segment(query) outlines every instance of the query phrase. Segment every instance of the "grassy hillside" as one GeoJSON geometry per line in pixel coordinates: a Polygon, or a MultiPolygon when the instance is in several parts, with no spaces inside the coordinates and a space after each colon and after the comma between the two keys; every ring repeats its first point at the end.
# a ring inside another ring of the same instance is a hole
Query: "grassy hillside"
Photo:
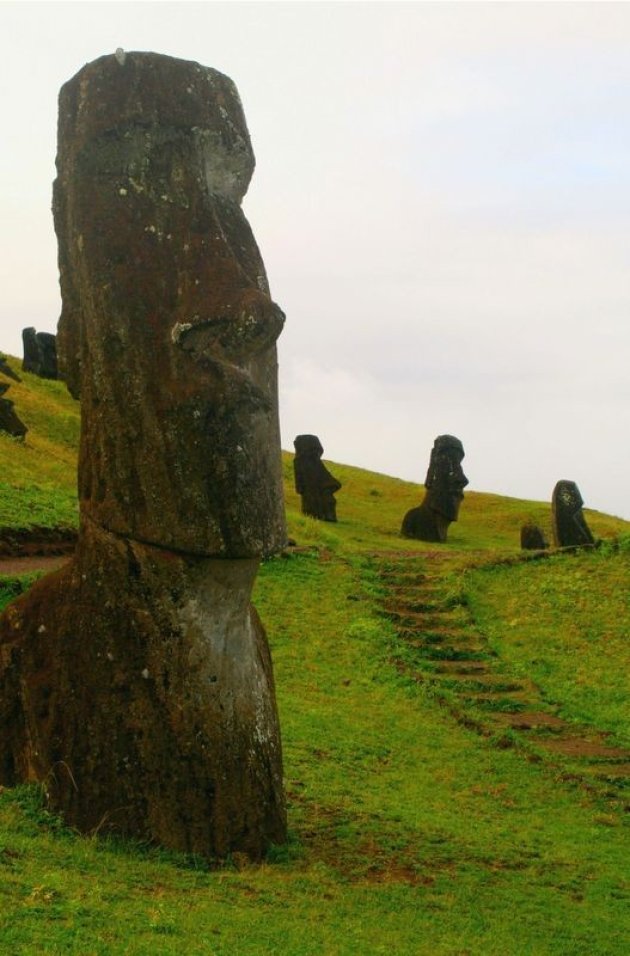
{"type": "MultiPolygon", "coordinates": [[[[469,492],[444,547],[399,538],[401,516],[422,497],[419,486],[331,462],[330,469],[342,482],[336,526],[302,517],[291,481],[292,456],[284,455],[289,532],[300,547],[263,564],[254,595],[272,645],[283,738],[291,842],[272,851],[266,864],[254,866],[237,857],[220,867],[153,848],[70,833],[44,811],[36,788],[0,792],[0,952],[11,954],[332,954],[480,954],[617,956],[630,949],[630,891],[628,821],[630,762],[628,726],[630,523],[587,511],[592,530],[608,541],[601,549],[522,561],[518,552],[519,525],[531,516],[549,530],[549,505],[469,492]]],[[[3,464],[8,451],[15,456],[4,522],[55,524],[55,495],[65,522],[77,521],[73,496],[76,407],[57,384],[25,378],[21,400],[17,383],[8,394],[31,429],[23,448],[11,441],[0,446],[3,464]],[[36,521],[18,500],[26,488],[39,509],[36,521]],[[43,452],[52,448],[58,473],[43,452]]]]}
{"type": "Polygon", "coordinates": [[[14,439],[0,431],[0,527],[28,528],[34,526],[54,527],[59,526],[74,527],[78,521],[76,498],[76,453],[79,437],[80,420],[78,403],[72,399],[62,382],[45,380],[21,371],[21,362],[9,356],[8,364],[22,378],[21,384],[0,374],[0,380],[11,384],[4,397],[14,402],[16,412],[29,430],[24,441],[14,439]]]}
{"type": "MultiPolygon", "coordinates": [[[[76,526],[78,521],[76,498],[76,456],[80,427],[79,404],[70,397],[63,382],[48,381],[21,371],[21,361],[9,355],[8,363],[23,380],[18,383],[0,374],[0,380],[11,384],[5,396],[14,402],[16,411],[29,429],[25,441],[18,441],[0,431],[0,527],[76,526]]],[[[330,465],[343,484],[339,499],[339,515],[344,529],[341,537],[332,529],[325,529],[297,516],[299,500],[293,488],[292,455],[283,452],[286,502],[293,532],[308,540],[324,541],[328,536],[332,544],[355,550],[379,547],[406,550],[415,546],[398,536],[403,514],[422,500],[423,490],[419,485],[345,465],[330,465]]],[[[518,550],[520,527],[528,518],[541,525],[550,539],[550,504],[468,491],[459,522],[450,528],[450,546],[468,550],[492,548],[518,550]]],[[[630,524],[597,512],[586,510],[587,519],[596,534],[609,537],[630,524]]]]}

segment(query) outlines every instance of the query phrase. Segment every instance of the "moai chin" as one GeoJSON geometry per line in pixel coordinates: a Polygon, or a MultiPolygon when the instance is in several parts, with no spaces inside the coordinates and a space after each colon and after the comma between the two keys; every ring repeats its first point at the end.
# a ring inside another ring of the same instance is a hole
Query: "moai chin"
{"type": "Polygon", "coordinates": [[[468,483],[461,464],[464,457],[464,449],[460,440],[451,435],[442,435],[435,439],[425,482],[426,494],[420,506],[410,510],[404,517],[401,530],[402,536],[430,542],[446,542],[449,524],[457,520],[464,489],[468,483]]]}
{"type": "Polygon", "coordinates": [[[554,544],[558,547],[593,546],[595,542],[592,534],[587,524],[582,510],[583,500],[576,483],[569,480],[559,480],[554,488],[552,496],[552,529],[554,544]]]}
{"type": "Polygon", "coordinates": [[[302,513],[318,519],[333,522],[337,522],[335,494],[342,486],[340,482],[332,476],[321,460],[324,449],[318,437],[306,434],[297,436],[294,441],[295,452],[294,467],[295,489],[301,497],[302,513]]]}
{"type": "Polygon", "coordinates": [[[271,299],[262,258],[240,205],[253,172],[254,158],[238,93],[231,80],[212,69],[155,53],[118,53],[89,63],[60,90],[57,170],[53,206],[58,243],[62,309],[57,338],[62,373],[73,396],[81,398],[82,430],[79,465],[80,534],[76,555],[69,565],[39,582],[7,610],[0,625],[0,782],[36,780],[46,784],[51,807],[82,832],[113,830],[212,857],[239,850],[257,858],[286,835],[280,739],[271,664],[265,632],[249,600],[260,558],[285,545],[277,398],[276,342],[285,317],[271,299]]]}

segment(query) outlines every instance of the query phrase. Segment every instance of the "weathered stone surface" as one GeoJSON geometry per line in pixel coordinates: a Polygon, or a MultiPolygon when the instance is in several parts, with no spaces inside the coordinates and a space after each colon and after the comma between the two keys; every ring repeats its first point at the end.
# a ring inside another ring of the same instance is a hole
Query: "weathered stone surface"
{"type": "Polygon", "coordinates": [[[446,542],[449,524],[457,519],[464,489],[468,482],[461,465],[464,455],[463,445],[459,439],[449,435],[442,435],[435,439],[425,483],[426,495],[420,506],[409,511],[404,517],[401,530],[403,536],[431,542],[446,542]]]}
{"type": "Polygon", "coordinates": [[[53,333],[37,332],[32,326],[22,330],[24,354],[22,366],[23,371],[30,372],[42,378],[58,379],[58,370],[56,344],[56,337],[53,333]]]}
{"type": "Polygon", "coordinates": [[[14,409],[14,403],[10,400],[3,397],[9,386],[7,383],[0,383],[0,429],[14,437],[24,438],[28,430],[27,428],[17,415],[14,409]]]}
{"type": "Polygon", "coordinates": [[[270,658],[264,631],[249,601],[258,561],[189,557],[124,539],[87,522],[82,531],[76,561],[43,580],[9,607],[3,620],[0,661],[3,677],[0,698],[0,725],[6,738],[0,745],[0,777],[6,785],[26,780],[45,782],[51,805],[82,832],[109,830],[155,840],[175,849],[224,856],[235,849],[259,857],[268,841],[280,842],[285,838],[280,749],[270,658]]]}
{"type": "Polygon", "coordinates": [[[337,522],[334,493],[342,488],[341,483],[331,475],[321,460],[323,448],[318,437],[314,435],[298,435],[294,441],[295,452],[294,465],[295,488],[302,501],[302,513],[326,521],[337,522]]]}
{"type": "Polygon", "coordinates": [[[81,396],[82,426],[79,471],[81,529],[75,557],[66,568],[40,581],[7,611],[0,622],[0,781],[45,781],[52,806],[81,831],[110,829],[154,839],[174,848],[221,856],[235,849],[256,857],[285,836],[281,751],[270,658],[264,630],[249,600],[259,559],[285,543],[277,401],[276,342],[285,317],[270,297],[263,262],[240,205],[255,163],[237,90],[227,77],[197,64],[145,52],[103,57],[85,67],[61,90],[54,209],[63,304],[58,333],[60,364],[72,394],[81,396]]]}
{"type": "Polygon", "coordinates": [[[520,536],[521,548],[525,550],[543,550],[547,548],[548,544],[545,538],[544,533],[541,528],[532,522],[529,522],[522,526],[520,536]]]}
{"type": "Polygon", "coordinates": [[[63,305],[57,336],[63,374],[73,395],[81,394],[84,417],[79,493],[85,513],[108,528],[142,540],[198,554],[250,557],[275,551],[285,540],[278,425],[276,340],[285,318],[271,299],[262,258],[240,206],[255,164],[239,96],[231,80],[214,70],[154,54],[127,53],[122,64],[112,55],[93,62],[63,88],[60,98],[58,176],[53,193],[63,305]]]}
{"type": "Polygon", "coordinates": [[[575,482],[568,480],[559,480],[555,486],[552,497],[552,531],[554,543],[557,547],[584,546],[594,545],[595,541],[584,517],[582,509],[583,501],[579,489],[575,482]]]}

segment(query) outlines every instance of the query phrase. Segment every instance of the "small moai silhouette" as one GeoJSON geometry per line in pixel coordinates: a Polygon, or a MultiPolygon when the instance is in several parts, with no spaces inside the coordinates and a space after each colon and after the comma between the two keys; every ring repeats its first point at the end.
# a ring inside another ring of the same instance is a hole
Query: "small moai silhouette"
{"type": "Polygon", "coordinates": [[[449,525],[458,518],[459,508],[464,496],[463,491],[468,482],[461,465],[465,453],[462,443],[458,438],[450,435],[442,435],[435,438],[425,483],[426,493],[421,505],[407,512],[403,520],[401,534],[406,537],[431,542],[446,542],[449,525]]]}
{"type": "Polygon", "coordinates": [[[521,527],[520,539],[521,549],[526,550],[543,550],[547,549],[548,545],[543,532],[541,528],[533,522],[527,522],[521,527]]]}
{"type": "Polygon", "coordinates": [[[335,493],[341,489],[342,485],[327,469],[321,460],[323,449],[318,436],[305,434],[296,436],[294,443],[295,450],[294,467],[295,487],[302,500],[302,513],[321,520],[333,522],[337,522],[335,493]]]}
{"type": "Polygon", "coordinates": [[[587,524],[582,510],[583,500],[577,484],[573,481],[563,479],[557,482],[552,495],[552,530],[554,542],[557,547],[586,546],[591,546],[595,544],[594,538],[587,524]]]}

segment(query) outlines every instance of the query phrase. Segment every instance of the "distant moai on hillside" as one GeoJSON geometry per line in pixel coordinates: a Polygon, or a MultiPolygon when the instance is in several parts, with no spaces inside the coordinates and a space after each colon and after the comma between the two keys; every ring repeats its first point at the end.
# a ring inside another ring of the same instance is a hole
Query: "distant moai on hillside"
{"type": "Polygon", "coordinates": [[[11,379],[16,382],[21,382],[20,378],[13,370],[9,364],[6,356],[0,353],[0,373],[11,379]]]}
{"type": "Polygon", "coordinates": [[[56,337],[53,333],[38,332],[32,327],[28,327],[22,330],[23,347],[24,355],[22,365],[23,371],[32,373],[42,378],[53,379],[58,379],[58,368],[56,342],[56,337]]]}
{"type": "Polygon", "coordinates": [[[294,467],[295,489],[301,497],[302,513],[321,520],[333,522],[337,522],[335,493],[341,489],[342,485],[328,470],[321,460],[324,450],[318,437],[314,435],[306,434],[296,436],[294,443],[295,450],[294,467]]]}
{"type": "Polygon", "coordinates": [[[449,435],[442,435],[435,439],[425,482],[426,494],[420,506],[408,511],[403,520],[401,534],[406,537],[431,542],[446,542],[449,524],[457,520],[460,504],[464,497],[463,490],[468,483],[461,464],[465,454],[462,442],[456,437],[449,435]]]}
{"type": "Polygon", "coordinates": [[[3,397],[10,386],[6,383],[0,383],[0,430],[3,431],[16,438],[24,438],[28,430],[16,413],[14,409],[14,403],[10,400],[3,397]]]}
{"type": "Polygon", "coordinates": [[[548,543],[546,540],[543,530],[533,522],[528,522],[522,526],[520,536],[520,542],[522,550],[544,550],[548,548],[548,543]]]}
{"type": "Polygon", "coordinates": [[[594,538],[586,522],[582,509],[584,503],[576,482],[568,480],[561,480],[556,483],[552,496],[552,534],[556,547],[587,546],[596,544],[594,538]]]}
{"type": "Polygon", "coordinates": [[[62,373],[74,398],[80,396],[82,423],[79,468],[80,533],[75,557],[62,569],[41,579],[0,616],[0,783],[39,782],[67,824],[87,833],[112,831],[214,859],[239,851],[255,859],[287,837],[281,750],[271,659],[265,632],[250,599],[261,556],[283,549],[286,541],[278,415],[276,342],[285,316],[271,299],[263,261],[241,206],[255,163],[241,102],[233,81],[215,70],[158,54],[118,52],[85,65],[60,91],[57,170],[52,207],[58,241],[62,308],[58,336],[62,373]]]}
{"type": "MultiPolygon", "coordinates": [[[[4,382],[0,382],[0,430],[5,432],[13,437],[20,438],[24,438],[28,430],[16,413],[14,409],[14,402],[3,397],[10,387],[9,383],[4,382]]],[[[4,355],[0,354],[0,373],[10,379],[19,383],[21,380],[17,374],[13,371],[4,355]]]]}

